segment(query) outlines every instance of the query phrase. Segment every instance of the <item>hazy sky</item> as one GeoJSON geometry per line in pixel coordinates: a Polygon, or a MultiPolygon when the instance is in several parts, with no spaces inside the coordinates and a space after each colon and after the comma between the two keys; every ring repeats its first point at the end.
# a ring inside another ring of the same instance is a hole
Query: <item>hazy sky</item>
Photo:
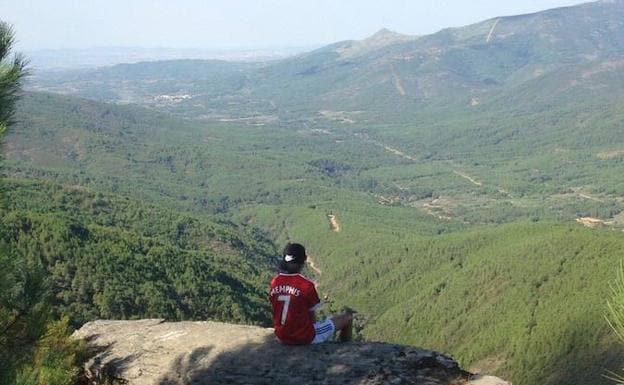
{"type": "Polygon", "coordinates": [[[525,13],[586,2],[570,0],[329,0],[64,0],[0,0],[0,19],[14,25],[18,41],[17,48],[21,50],[125,46],[130,47],[219,48],[293,46],[319,45],[349,39],[361,39],[384,27],[398,32],[415,35],[431,33],[446,27],[461,26],[497,16],[525,13]]]}

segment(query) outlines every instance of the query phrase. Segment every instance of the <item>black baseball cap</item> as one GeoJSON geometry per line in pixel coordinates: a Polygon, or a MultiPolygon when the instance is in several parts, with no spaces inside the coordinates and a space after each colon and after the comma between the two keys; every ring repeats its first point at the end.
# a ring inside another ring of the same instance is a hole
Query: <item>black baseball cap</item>
{"type": "Polygon", "coordinates": [[[288,243],[285,247],[282,254],[282,261],[286,263],[292,263],[301,264],[305,262],[307,258],[306,252],[304,246],[298,243],[288,243]]]}

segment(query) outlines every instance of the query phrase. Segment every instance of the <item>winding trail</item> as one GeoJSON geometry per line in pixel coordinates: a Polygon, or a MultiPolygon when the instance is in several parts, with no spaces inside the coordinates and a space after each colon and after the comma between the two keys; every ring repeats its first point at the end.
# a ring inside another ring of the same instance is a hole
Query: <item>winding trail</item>
{"type": "Polygon", "coordinates": [[[598,202],[603,202],[603,200],[586,194],[580,193],[578,193],[578,197],[579,196],[586,199],[591,200],[598,202]]]}
{"type": "Polygon", "coordinates": [[[315,265],[314,260],[312,256],[308,255],[307,262],[308,266],[316,273],[320,276],[322,275],[322,272],[320,268],[319,268],[315,265]]]}
{"type": "Polygon", "coordinates": [[[417,158],[405,153],[402,151],[397,149],[377,140],[371,138],[366,134],[356,134],[355,136],[359,138],[365,142],[371,143],[382,148],[388,152],[408,160],[417,161],[417,158]]]}
{"type": "Polygon", "coordinates": [[[385,150],[403,158],[408,159],[414,161],[417,159],[413,157],[402,152],[401,151],[394,148],[390,147],[386,145],[381,144],[385,150]]]}

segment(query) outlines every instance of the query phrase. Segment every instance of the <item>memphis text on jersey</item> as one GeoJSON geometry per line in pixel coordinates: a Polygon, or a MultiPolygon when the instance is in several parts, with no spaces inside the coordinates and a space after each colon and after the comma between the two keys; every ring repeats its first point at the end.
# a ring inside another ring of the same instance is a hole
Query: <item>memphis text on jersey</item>
{"type": "Polygon", "coordinates": [[[301,290],[297,288],[293,287],[289,285],[278,285],[280,286],[275,286],[271,291],[270,296],[273,296],[279,294],[287,294],[299,297],[301,293],[301,290]]]}

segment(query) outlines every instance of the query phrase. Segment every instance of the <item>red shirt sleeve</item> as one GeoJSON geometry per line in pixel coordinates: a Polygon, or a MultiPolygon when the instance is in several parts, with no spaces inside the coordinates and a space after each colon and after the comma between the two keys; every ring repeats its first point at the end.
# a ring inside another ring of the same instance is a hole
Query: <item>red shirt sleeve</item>
{"type": "Polygon", "coordinates": [[[309,310],[314,311],[312,310],[317,310],[318,306],[319,304],[320,306],[320,299],[315,287],[313,284],[311,284],[308,296],[309,306],[309,310]]]}

